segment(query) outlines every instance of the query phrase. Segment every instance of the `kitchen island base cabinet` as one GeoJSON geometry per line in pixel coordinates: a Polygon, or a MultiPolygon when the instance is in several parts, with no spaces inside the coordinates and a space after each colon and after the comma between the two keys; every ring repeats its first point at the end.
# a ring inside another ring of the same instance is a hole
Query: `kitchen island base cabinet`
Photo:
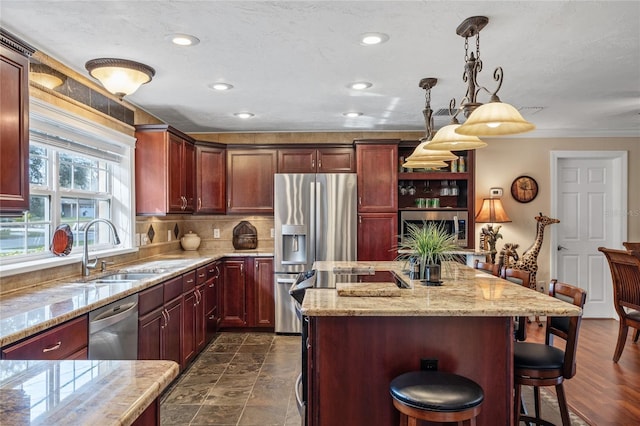
{"type": "Polygon", "coordinates": [[[512,345],[512,323],[510,317],[310,317],[308,364],[308,400],[307,418],[309,426],[331,426],[340,424],[358,426],[399,424],[399,414],[393,406],[388,387],[393,378],[405,372],[420,370],[420,358],[433,358],[438,360],[438,369],[468,377],[482,386],[485,398],[481,412],[477,419],[477,426],[511,425],[513,416],[512,401],[513,380],[512,345]]]}

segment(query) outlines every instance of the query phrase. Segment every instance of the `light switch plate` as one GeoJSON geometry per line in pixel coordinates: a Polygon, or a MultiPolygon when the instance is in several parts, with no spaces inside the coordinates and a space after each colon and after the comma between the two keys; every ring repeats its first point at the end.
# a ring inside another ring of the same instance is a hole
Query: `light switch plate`
{"type": "Polygon", "coordinates": [[[216,238],[220,238],[220,229],[216,228],[214,228],[213,233],[213,237],[216,238]]]}
{"type": "Polygon", "coordinates": [[[270,231],[271,238],[275,238],[275,229],[273,228],[271,228],[270,231]]]}

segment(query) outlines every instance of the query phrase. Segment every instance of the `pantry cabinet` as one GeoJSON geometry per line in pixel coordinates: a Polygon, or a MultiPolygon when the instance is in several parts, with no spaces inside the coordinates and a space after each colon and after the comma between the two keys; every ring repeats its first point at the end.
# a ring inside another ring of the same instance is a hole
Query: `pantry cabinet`
{"type": "Polygon", "coordinates": [[[167,125],[137,125],[136,130],[137,141],[135,150],[136,212],[140,215],[163,215],[177,213],[190,213],[194,212],[195,172],[195,151],[194,140],[187,135],[167,125]]]}
{"type": "Polygon", "coordinates": [[[277,150],[260,148],[252,149],[227,148],[227,213],[234,214],[273,214],[274,198],[274,175],[277,170],[277,150]]]}
{"type": "Polygon", "coordinates": [[[273,290],[273,259],[264,257],[247,257],[243,258],[229,258],[225,260],[224,271],[224,283],[221,291],[222,313],[221,327],[273,328],[275,320],[275,306],[273,290]]]}
{"type": "Polygon", "coordinates": [[[297,148],[278,149],[278,173],[346,173],[355,172],[355,153],[353,148],[349,147],[332,147],[314,148],[303,147],[297,148]]]}
{"type": "Polygon", "coordinates": [[[217,145],[201,143],[196,143],[196,198],[195,213],[200,214],[224,214],[226,210],[225,202],[226,198],[226,148],[222,145],[217,145]]]}
{"type": "Polygon", "coordinates": [[[0,213],[7,214],[19,214],[29,209],[29,82],[28,78],[29,66],[29,56],[34,53],[34,49],[4,30],[0,28],[0,94],[0,109],[2,118],[0,124],[0,213]]]}

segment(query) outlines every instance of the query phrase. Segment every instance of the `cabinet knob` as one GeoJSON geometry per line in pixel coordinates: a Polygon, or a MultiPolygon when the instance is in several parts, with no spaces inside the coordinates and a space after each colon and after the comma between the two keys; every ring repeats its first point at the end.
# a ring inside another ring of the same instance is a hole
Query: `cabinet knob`
{"type": "Polygon", "coordinates": [[[312,169],[316,168],[315,167],[315,160],[312,159],[311,166],[312,169]]]}
{"type": "Polygon", "coordinates": [[[320,158],[318,161],[318,169],[321,169],[322,167],[322,163],[320,158]]]}

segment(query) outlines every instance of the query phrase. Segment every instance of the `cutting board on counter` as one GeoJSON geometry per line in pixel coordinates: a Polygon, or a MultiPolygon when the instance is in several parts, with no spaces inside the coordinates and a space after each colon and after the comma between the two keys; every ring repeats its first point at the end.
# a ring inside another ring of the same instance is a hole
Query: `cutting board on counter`
{"type": "Polygon", "coordinates": [[[400,297],[402,291],[394,282],[365,282],[363,283],[336,283],[336,289],[339,296],[352,297],[400,297]]]}

